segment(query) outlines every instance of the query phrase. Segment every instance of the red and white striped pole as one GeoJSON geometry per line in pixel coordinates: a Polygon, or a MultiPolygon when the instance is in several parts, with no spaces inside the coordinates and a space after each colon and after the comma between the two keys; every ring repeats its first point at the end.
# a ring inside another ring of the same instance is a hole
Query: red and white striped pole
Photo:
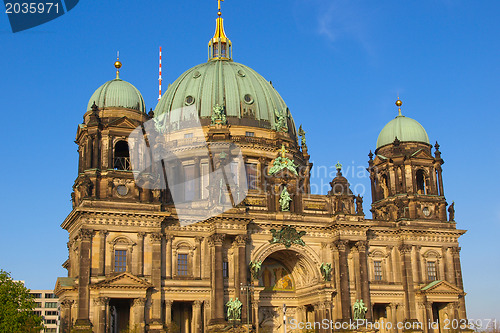
{"type": "Polygon", "coordinates": [[[159,94],[158,101],[160,101],[162,93],[162,87],[161,89],[162,83],[162,67],[161,63],[162,55],[162,49],[160,45],[159,50],[159,94]]]}

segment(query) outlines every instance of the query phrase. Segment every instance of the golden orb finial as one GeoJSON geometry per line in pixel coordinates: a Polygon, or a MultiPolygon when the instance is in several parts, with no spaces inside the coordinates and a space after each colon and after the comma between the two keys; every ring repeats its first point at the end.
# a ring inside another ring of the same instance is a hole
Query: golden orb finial
{"type": "Polygon", "coordinates": [[[401,109],[402,102],[399,97],[398,95],[397,101],[395,103],[398,108],[399,117],[400,116],[402,116],[401,109]]]}
{"type": "Polygon", "coordinates": [[[117,51],[117,59],[114,64],[114,66],[117,70],[116,71],[116,79],[119,79],[119,70],[122,66],[122,64],[119,60],[119,51],[117,51]]]}

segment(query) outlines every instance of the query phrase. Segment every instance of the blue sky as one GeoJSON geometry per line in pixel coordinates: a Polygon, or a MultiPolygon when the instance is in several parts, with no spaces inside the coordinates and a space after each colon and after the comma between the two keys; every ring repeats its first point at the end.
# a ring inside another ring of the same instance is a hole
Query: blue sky
{"type": "MultiPolygon", "coordinates": [[[[252,67],[273,83],[291,110],[297,125],[302,124],[307,133],[309,151],[316,166],[333,166],[338,160],[344,164],[346,176],[357,190],[369,189],[368,178],[360,170],[366,169],[369,149],[374,150],[378,132],[398,113],[394,103],[398,93],[403,101],[403,113],[417,120],[425,127],[432,142],[439,141],[444,161],[444,187],[448,202],[455,201],[457,228],[469,230],[461,239],[463,276],[470,319],[500,317],[496,309],[500,295],[497,284],[500,273],[500,218],[498,165],[500,77],[500,30],[498,20],[500,1],[423,0],[419,1],[296,0],[252,1],[226,0],[223,6],[226,32],[233,43],[234,60],[252,67]]],[[[2,188],[0,192],[1,217],[0,268],[10,271],[15,279],[25,280],[31,289],[52,289],[57,276],[67,275],[61,265],[67,258],[67,233],[59,227],[71,209],[70,192],[77,173],[77,155],[74,141],[77,124],[81,122],[88,100],[95,89],[114,76],[113,63],[118,49],[122,63],[121,77],[135,85],[143,94],[148,109],[157,105],[158,47],[163,46],[163,73],[164,87],[189,68],[206,61],[208,40],[214,33],[217,1],[94,1],[82,0],[74,9],[56,20],[24,32],[12,34],[5,14],[0,14],[0,93],[5,121],[0,137],[2,188]]],[[[320,188],[333,177],[316,174],[312,181],[320,188]]],[[[365,194],[365,211],[369,211],[370,195],[365,194]]]]}

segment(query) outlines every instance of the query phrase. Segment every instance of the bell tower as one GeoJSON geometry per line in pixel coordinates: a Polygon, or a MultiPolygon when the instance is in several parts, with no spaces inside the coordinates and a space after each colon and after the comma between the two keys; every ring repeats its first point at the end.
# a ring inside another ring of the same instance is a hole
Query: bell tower
{"type": "Polygon", "coordinates": [[[446,206],[442,177],[442,166],[443,162],[437,141],[434,147],[434,156],[426,131],[416,120],[403,116],[401,112],[402,101],[398,98],[396,102],[398,109],[398,116],[387,124],[380,133],[377,142],[377,147],[374,155],[370,150],[369,157],[369,166],[368,170],[370,174],[372,195],[372,211],[374,219],[383,220],[414,219],[434,220],[447,221],[446,206]]]}
{"type": "Polygon", "coordinates": [[[118,58],[114,65],[116,69],[116,78],[105,83],[95,91],[89,101],[86,113],[84,115],[83,123],[78,126],[76,140],[79,155],[78,174],[73,187],[72,199],[74,207],[79,206],[83,200],[109,200],[154,202],[159,200],[159,193],[155,196],[151,190],[145,190],[135,185],[130,162],[129,146],[127,140],[130,133],[138,126],[150,118],[145,112],[145,106],[143,98],[139,91],[131,84],[120,79],[119,74],[122,64],[118,58]]]}

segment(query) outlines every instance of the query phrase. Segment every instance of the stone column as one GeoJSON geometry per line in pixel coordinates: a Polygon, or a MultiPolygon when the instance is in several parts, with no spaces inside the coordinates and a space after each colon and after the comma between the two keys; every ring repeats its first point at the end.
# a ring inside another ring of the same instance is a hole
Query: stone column
{"type": "Polygon", "coordinates": [[[370,293],[368,270],[367,256],[368,242],[366,241],[358,241],[356,244],[359,254],[360,272],[361,286],[361,292],[363,301],[366,305],[368,309],[364,317],[369,321],[371,321],[373,316],[373,307],[371,306],[370,293]]]}
{"type": "Polygon", "coordinates": [[[256,333],[258,333],[260,332],[259,321],[259,315],[258,306],[258,302],[254,302],[256,303],[252,304],[253,312],[253,316],[254,320],[253,322],[256,328],[256,333]]]}
{"type": "Polygon", "coordinates": [[[301,322],[305,323],[307,320],[305,312],[306,311],[306,307],[302,305],[296,307],[296,319],[298,323],[302,323],[301,322]]]}
{"type": "MultiPolygon", "coordinates": [[[[239,284],[234,286],[236,290],[240,290],[240,284],[247,285],[248,283],[247,278],[248,280],[247,274],[248,270],[246,257],[246,253],[247,235],[239,235],[236,237],[236,241],[238,248],[238,278],[239,284]]],[[[247,323],[247,309],[248,305],[247,300],[247,294],[246,290],[240,292],[239,298],[243,305],[242,308],[242,314],[241,318],[243,323],[247,323]]]]}
{"type": "Polygon", "coordinates": [[[172,278],[172,246],[173,236],[171,235],[167,235],[165,236],[166,246],[166,258],[165,262],[166,268],[166,276],[167,280],[172,278]]]}
{"type": "Polygon", "coordinates": [[[439,186],[439,194],[440,196],[444,196],[444,190],[442,176],[442,170],[440,166],[439,166],[435,169],[437,169],[438,178],[439,186]]]}
{"type": "Polygon", "coordinates": [[[138,256],[137,264],[136,273],[139,277],[144,275],[144,241],[145,233],[140,231],[137,235],[137,258],[138,256]]]}
{"type": "Polygon", "coordinates": [[[193,302],[192,313],[193,332],[196,333],[202,333],[202,326],[203,328],[202,321],[202,316],[201,307],[203,302],[199,300],[197,300],[193,302]]]}
{"type": "Polygon", "coordinates": [[[78,311],[76,324],[76,328],[86,329],[92,327],[89,318],[89,306],[90,302],[89,295],[90,270],[91,256],[91,242],[93,231],[86,229],[81,229],[79,234],[80,244],[79,248],[80,250],[80,263],[78,281],[78,311]]]}
{"type": "Polygon", "coordinates": [[[145,310],[146,298],[137,298],[133,300],[133,308],[134,320],[133,318],[134,327],[130,329],[133,329],[138,328],[140,333],[146,332],[145,331],[145,310]]]}
{"type": "Polygon", "coordinates": [[[159,233],[151,233],[150,236],[150,241],[152,245],[152,263],[151,278],[151,282],[154,287],[154,290],[151,296],[152,309],[151,314],[152,323],[155,324],[152,326],[161,325],[161,304],[162,296],[161,273],[161,245],[162,235],[159,233]]]}
{"type": "MultiPolygon", "coordinates": [[[[462,290],[463,292],[463,282],[461,269],[460,254],[461,248],[459,247],[452,247],[451,250],[453,260],[453,264],[456,282],[456,286],[462,290]]],[[[465,299],[464,296],[466,295],[461,295],[459,299],[459,318],[462,319],[466,319],[465,299]]]]}
{"type": "Polygon", "coordinates": [[[165,300],[165,324],[168,328],[171,323],[172,319],[172,307],[173,301],[171,300],[165,300]]]}
{"type": "Polygon", "coordinates": [[[392,254],[393,246],[386,246],[386,256],[385,256],[387,264],[387,267],[385,276],[383,278],[388,282],[394,282],[393,275],[394,274],[393,269],[394,271],[393,264],[393,256],[392,254]]]}
{"type": "Polygon", "coordinates": [[[203,239],[203,237],[197,237],[199,236],[195,237],[195,243],[194,262],[194,278],[196,279],[200,279],[201,277],[201,243],[203,239]]]}
{"type": "Polygon", "coordinates": [[[407,320],[411,320],[416,318],[415,297],[413,278],[411,268],[412,268],[411,259],[411,254],[412,246],[408,244],[402,244],[399,248],[400,253],[402,261],[403,274],[403,287],[405,294],[404,319],[407,320]]]}
{"type": "Polygon", "coordinates": [[[61,316],[60,329],[60,333],[70,333],[72,321],[71,310],[72,304],[75,302],[72,300],[66,299],[62,301],[61,302],[61,316]]]}
{"type": "Polygon", "coordinates": [[[391,332],[392,332],[396,333],[397,331],[397,308],[397,304],[395,303],[390,303],[388,306],[388,319],[391,323],[392,324],[392,328],[391,332]]]}
{"type": "Polygon", "coordinates": [[[211,302],[212,304],[211,311],[212,315],[211,322],[213,324],[219,324],[225,322],[224,317],[224,291],[223,266],[223,242],[225,238],[225,234],[213,234],[209,240],[210,244],[213,248],[214,258],[214,264],[212,274],[212,298],[211,302]]]}
{"type": "Polygon", "coordinates": [[[106,244],[106,236],[109,232],[105,230],[102,230],[98,232],[100,241],[99,248],[99,257],[98,270],[97,275],[102,276],[106,275],[105,274],[105,264],[106,244]]]}
{"type": "Polygon", "coordinates": [[[98,328],[97,332],[100,333],[105,333],[106,331],[107,317],[107,307],[109,302],[109,298],[107,297],[99,297],[95,299],[94,300],[95,312],[93,312],[97,314],[98,319],[96,323],[98,328]]]}
{"type": "Polygon", "coordinates": [[[350,303],[350,293],[348,275],[347,248],[348,244],[348,240],[338,240],[335,245],[336,245],[339,255],[339,260],[340,290],[339,290],[341,297],[341,305],[342,321],[347,321],[351,318],[350,303]]]}
{"type": "Polygon", "coordinates": [[[425,302],[424,303],[425,311],[426,317],[425,315],[426,322],[424,323],[424,327],[426,327],[428,333],[433,333],[434,330],[428,326],[433,321],[432,304],[432,303],[427,301],[425,302]]]}

